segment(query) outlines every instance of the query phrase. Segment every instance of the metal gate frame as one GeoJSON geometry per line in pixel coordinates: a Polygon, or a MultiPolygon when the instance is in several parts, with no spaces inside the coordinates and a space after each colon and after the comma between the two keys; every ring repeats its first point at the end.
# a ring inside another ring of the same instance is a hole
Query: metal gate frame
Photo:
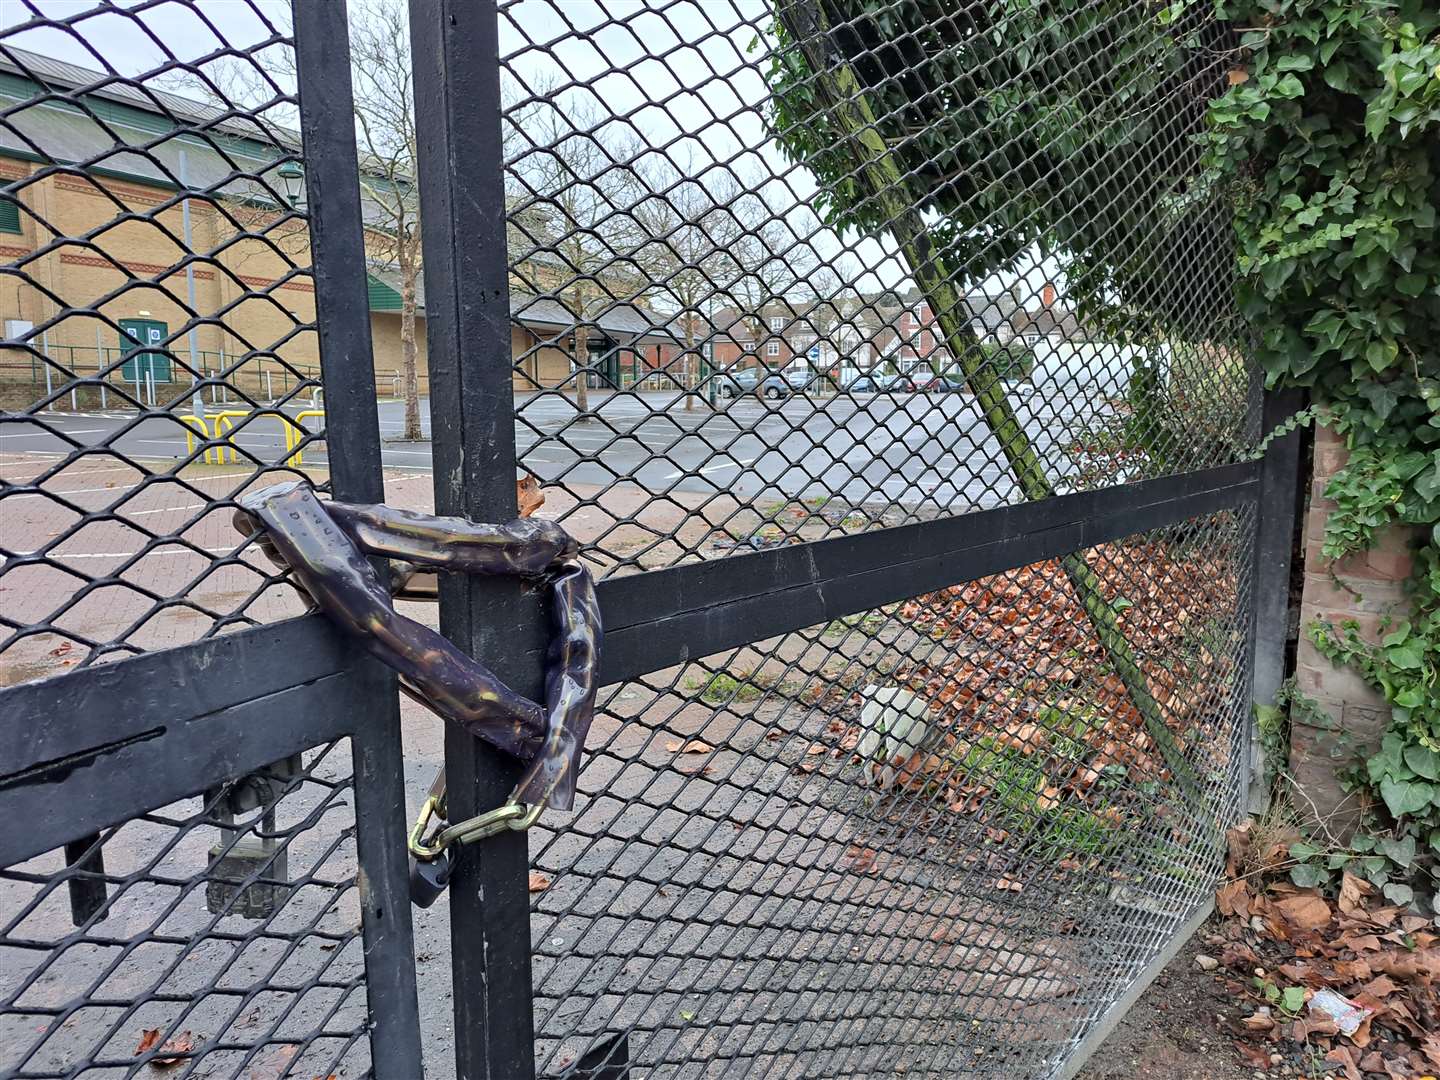
{"type": "MultiPolygon", "coordinates": [[[[1250,700],[1269,702],[1284,676],[1291,552],[1298,516],[1299,432],[1272,441],[1264,458],[1121,486],[603,580],[596,585],[606,635],[600,683],[604,686],[745,644],[1215,511],[1251,506],[1256,514],[1250,700]]],[[[516,512],[504,183],[501,153],[498,20],[495,9],[463,0],[409,0],[417,113],[437,118],[433,137],[419,148],[437,512],[486,521],[509,520],[516,512]]],[[[514,832],[467,853],[450,886],[457,1076],[493,1080],[529,1080],[535,1076],[526,836],[514,832]]],[[[441,628],[522,692],[539,696],[546,621],[540,594],[508,580],[449,581],[441,595],[441,628]]],[[[452,728],[446,737],[446,763],[457,820],[504,801],[519,770],[512,761],[452,728]]],[[[1250,394],[1252,434],[1257,438],[1299,407],[1299,395],[1266,393],[1256,377],[1250,394]]],[[[1252,806],[1264,800],[1256,778],[1264,773],[1251,726],[1249,772],[1252,806]]],[[[1132,995],[1160,970],[1154,965],[1132,995]]]]}
{"type": "MultiPolygon", "coordinates": [[[[363,932],[373,1065],[378,1076],[412,1076],[421,1054],[409,892],[398,698],[393,673],[340,636],[323,617],[314,615],[75,671],[50,679],[0,690],[0,763],[1,866],[12,865],[246,774],[327,740],[351,738],[363,932]]],[[[380,501],[383,489],[365,277],[352,271],[365,263],[345,4],[303,3],[294,6],[301,126],[305,144],[319,344],[324,363],[333,494],[358,501],[380,501]]]]}
{"type": "MultiPolygon", "coordinates": [[[[32,857],[325,740],[350,735],[353,745],[373,1068],[382,1077],[418,1076],[420,1034],[406,865],[403,762],[395,678],[314,615],[1,690],[0,777],[0,866],[32,857]],[[142,791],[132,781],[141,767],[151,779],[142,791]]],[[[1300,435],[1273,441],[1264,458],[1169,477],[606,580],[597,587],[606,633],[601,683],[611,684],[726,649],[1215,511],[1249,506],[1257,513],[1251,695],[1268,700],[1283,676],[1290,554],[1297,518],[1300,435]]],[[[495,522],[514,517],[516,455],[511,371],[497,12],[472,0],[410,0],[417,111],[435,122],[420,149],[436,512],[495,522]]],[[[365,262],[344,3],[296,3],[295,30],[334,496],[359,503],[384,499],[365,279],[353,270],[365,262]]],[[[526,837],[508,832],[466,853],[450,886],[456,1071],[459,1077],[530,1080],[535,1074],[526,837]]],[[[539,698],[547,629],[541,594],[514,579],[451,578],[441,586],[441,630],[522,693],[539,698]]],[[[518,772],[517,764],[451,726],[444,739],[453,820],[502,803],[518,772]]],[[[1257,382],[1252,397],[1256,433],[1293,411],[1294,398],[1262,394],[1257,382]]]]}

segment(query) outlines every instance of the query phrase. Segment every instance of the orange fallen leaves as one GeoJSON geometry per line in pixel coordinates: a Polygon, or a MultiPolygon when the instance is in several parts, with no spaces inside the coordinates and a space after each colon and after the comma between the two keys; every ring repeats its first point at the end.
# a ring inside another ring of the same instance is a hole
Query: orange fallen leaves
{"type": "MultiPolygon", "coordinates": [[[[181,1064],[194,1049],[194,1035],[188,1031],[181,1031],[167,1040],[160,1047],[150,1064],[159,1069],[169,1069],[181,1064]]],[[[154,1050],[160,1041],[162,1033],[161,1029],[144,1029],[133,1056],[140,1056],[154,1050]]]]}

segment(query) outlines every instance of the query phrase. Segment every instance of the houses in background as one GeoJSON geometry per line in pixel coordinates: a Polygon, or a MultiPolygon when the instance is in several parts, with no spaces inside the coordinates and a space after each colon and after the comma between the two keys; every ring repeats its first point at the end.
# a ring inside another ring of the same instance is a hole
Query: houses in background
{"type": "MultiPolygon", "coordinates": [[[[0,131],[0,261],[12,272],[0,276],[0,405],[27,406],[73,378],[104,378],[141,400],[179,401],[195,378],[213,378],[257,400],[274,400],[300,380],[318,378],[320,360],[307,219],[295,198],[303,188],[297,134],[171,93],[114,81],[102,73],[13,48],[0,61],[0,102],[8,112],[0,131]]],[[[934,311],[916,294],[839,292],[829,297],[782,296],[747,306],[666,315],[649,301],[652,283],[610,268],[600,275],[579,275],[543,237],[544,222],[526,222],[526,232],[543,238],[511,247],[528,253],[511,269],[510,346],[516,392],[573,386],[582,378],[592,387],[697,388],[716,372],[756,366],[778,371],[800,367],[843,382],[866,373],[948,372],[956,366],[934,311]],[[591,291],[583,306],[565,294],[579,280],[591,291]],[[577,342],[576,308],[584,306],[583,342],[577,342]]],[[[961,316],[977,343],[1073,338],[1080,327],[1048,284],[1037,297],[976,293],[965,296],[961,316]]],[[[385,248],[381,212],[361,195],[370,263],[365,272],[374,367],[381,396],[401,393],[401,275],[374,253],[385,248]]],[[[420,392],[428,392],[424,285],[415,295],[420,392]]],[[[96,404],[92,385],[70,399],[82,407],[96,404]]]]}
{"type": "MultiPolygon", "coordinates": [[[[927,301],[917,295],[888,292],[870,296],[852,293],[824,299],[774,299],[748,312],[729,306],[714,313],[699,351],[708,370],[719,371],[759,367],[775,371],[803,368],[832,378],[842,384],[862,374],[948,373],[957,367],[939,320],[927,301]]],[[[1055,285],[1047,283],[1035,297],[1026,298],[1013,292],[973,293],[964,297],[961,318],[975,343],[1004,344],[1017,340],[1033,347],[1045,341],[1076,340],[1082,332],[1075,314],[1061,307],[1055,285]]],[[[641,352],[645,365],[639,376],[657,385],[670,380],[669,373],[684,370],[680,347],[665,343],[641,352]]]]}

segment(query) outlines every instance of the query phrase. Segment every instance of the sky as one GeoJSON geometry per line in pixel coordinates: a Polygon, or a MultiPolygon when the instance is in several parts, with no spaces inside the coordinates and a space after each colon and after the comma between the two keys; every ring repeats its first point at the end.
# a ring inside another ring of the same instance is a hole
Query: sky
{"type": "MultiPolygon", "coordinates": [[[[754,0],[503,0],[498,15],[501,61],[512,85],[533,90],[546,88],[591,101],[609,115],[622,117],[641,139],[690,171],[727,167],[747,186],[759,186],[773,209],[797,235],[807,236],[820,259],[831,264],[845,283],[865,291],[906,286],[908,277],[889,241],[838,235],[820,224],[811,208],[817,193],[813,175],[788,161],[768,134],[764,123],[767,3],[754,0]]],[[[5,41],[81,65],[134,76],[157,69],[169,55],[192,63],[223,47],[248,48],[272,34],[264,20],[283,27],[288,22],[286,0],[199,0],[195,6],[161,2],[126,15],[110,13],[86,17],[94,8],[90,0],[2,0],[0,26],[16,26],[39,12],[49,19],[74,20],[67,29],[41,28],[7,36],[5,41]]],[[[1047,279],[1064,282],[1059,266],[1034,254],[1023,280],[1026,293],[1036,294],[1047,279]]],[[[1015,278],[1002,275],[980,283],[979,290],[994,293],[1008,288],[1015,278]]]]}

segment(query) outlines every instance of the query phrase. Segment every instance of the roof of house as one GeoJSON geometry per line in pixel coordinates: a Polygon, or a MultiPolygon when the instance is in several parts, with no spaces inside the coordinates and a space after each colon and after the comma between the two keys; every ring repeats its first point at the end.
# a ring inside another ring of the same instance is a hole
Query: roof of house
{"type": "Polygon", "coordinates": [[[1081,325],[1077,316],[1073,311],[1053,308],[1043,308],[1037,311],[1023,311],[1013,322],[1014,333],[1018,336],[1027,335],[1075,337],[1081,330],[1081,325]]]}
{"type": "MultiPolygon", "coordinates": [[[[238,115],[194,99],[8,45],[0,55],[0,100],[9,111],[0,129],[0,154],[76,166],[80,170],[167,188],[209,192],[263,204],[283,205],[283,187],[275,172],[301,148],[298,133],[263,116],[238,115]]],[[[384,220],[383,211],[362,195],[362,214],[372,224],[384,220]]]]}
{"type": "MultiPolygon", "coordinates": [[[[671,343],[678,339],[657,317],[631,304],[616,303],[592,319],[592,324],[608,336],[623,343],[671,343]]],[[[573,330],[574,320],[562,303],[550,297],[512,290],[509,299],[510,316],[521,325],[543,331],[553,336],[556,332],[565,333],[573,330]]],[[[373,267],[367,275],[371,311],[398,312],[401,307],[399,270],[388,267],[373,267]]],[[[425,311],[424,279],[417,281],[417,313],[423,316],[425,311]]]]}

